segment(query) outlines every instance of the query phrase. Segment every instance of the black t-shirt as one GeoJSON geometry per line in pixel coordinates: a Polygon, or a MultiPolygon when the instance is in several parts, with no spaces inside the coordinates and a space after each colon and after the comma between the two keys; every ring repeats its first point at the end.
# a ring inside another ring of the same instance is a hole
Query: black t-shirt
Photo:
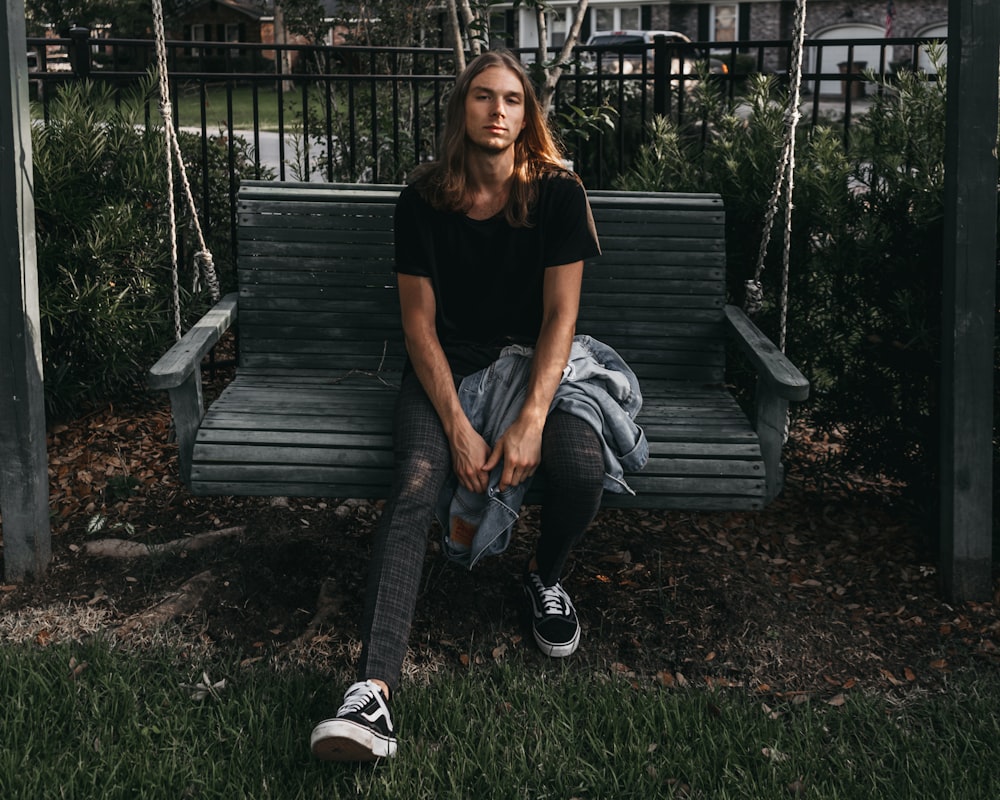
{"type": "Polygon", "coordinates": [[[539,189],[528,227],[512,228],[501,214],[487,220],[472,220],[463,213],[434,210],[411,185],[402,190],[395,212],[395,255],[397,272],[431,278],[436,300],[438,336],[454,373],[468,375],[492,363],[504,346],[513,343],[534,345],[540,331],[543,307],[543,280],[546,269],[579,261],[600,254],[598,238],[584,188],[571,176],[556,173],[539,178],[539,189]]]}

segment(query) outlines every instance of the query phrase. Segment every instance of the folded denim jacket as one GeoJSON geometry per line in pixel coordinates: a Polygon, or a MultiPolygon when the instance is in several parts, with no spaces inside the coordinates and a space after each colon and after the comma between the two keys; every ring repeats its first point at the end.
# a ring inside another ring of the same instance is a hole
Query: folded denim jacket
{"type": "MultiPolygon", "coordinates": [[[[574,337],[570,357],[550,407],[575,414],[592,425],[602,441],[605,475],[604,488],[613,492],[635,494],[624,479],[624,473],[641,470],[648,459],[648,442],[635,420],[643,402],[637,378],[615,349],[587,335],[574,337]]],[[[498,487],[503,465],[497,465],[490,473],[486,494],[474,493],[462,487],[452,475],[439,496],[436,515],[443,528],[443,547],[447,556],[471,569],[483,555],[496,555],[506,550],[530,480],[501,492],[498,487]]],[[[491,447],[517,418],[525,399],[534,348],[514,344],[504,349],[490,366],[463,379],[458,390],[461,405],[475,429],[491,447]]]]}

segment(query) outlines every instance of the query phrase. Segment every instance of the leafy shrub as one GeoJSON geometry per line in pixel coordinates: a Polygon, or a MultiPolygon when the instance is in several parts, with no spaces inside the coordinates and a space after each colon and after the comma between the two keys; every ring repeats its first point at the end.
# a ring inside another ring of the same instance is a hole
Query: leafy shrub
{"type": "MultiPolygon", "coordinates": [[[[930,81],[914,71],[902,73],[875,93],[869,111],[854,122],[846,150],[841,130],[818,127],[797,137],[787,352],[807,373],[813,388],[810,402],[802,408],[819,430],[844,432],[843,466],[860,467],[904,481],[918,497],[933,487],[937,471],[941,266],[943,249],[944,153],[946,74],[941,66],[939,81],[930,81]]],[[[744,280],[752,278],[781,139],[786,98],[771,78],[751,76],[745,103],[738,112],[707,90],[701,95],[703,125],[684,130],[663,119],[653,122],[651,141],[638,153],[633,168],[617,182],[620,189],[710,191],[722,194],[727,208],[729,290],[733,303],[742,304],[744,280]]],[[[766,305],[757,321],[774,335],[780,286],[781,238],[777,225],[764,268],[766,305]]]]}
{"type": "MultiPolygon", "coordinates": [[[[74,82],[63,87],[50,109],[49,123],[34,126],[33,143],[37,252],[47,410],[55,417],[78,411],[83,405],[115,399],[131,393],[144,383],[146,371],[173,339],[172,276],[166,206],[166,170],[162,129],[148,123],[150,83],[117,98],[107,85],[74,82]]],[[[219,165],[229,163],[226,151],[217,139],[208,146],[211,184],[211,217],[229,219],[227,174],[219,165]]],[[[182,313],[185,323],[205,309],[209,298],[184,288],[191,285],[192,256],[190,252],[181,254],[182,313]]],[[[198,143],[185,136],[186,159],[197,197],[201,199],[198,143]]],[[[223,225],[209,247],[220,246],[215,265],[224,272],[228,249],[220,244],[228,239],[228,225],[223,225]]],[[[178,205],[179,225],[185,227],[183,203],[178,205]]],[[[236,153],[245,162],[245,146],[236,153]]]]}

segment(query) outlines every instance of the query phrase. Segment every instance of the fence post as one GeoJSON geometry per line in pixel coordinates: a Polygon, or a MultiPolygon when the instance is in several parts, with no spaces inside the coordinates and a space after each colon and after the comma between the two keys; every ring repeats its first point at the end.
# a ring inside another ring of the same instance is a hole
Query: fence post
{"type": "Polygon", "coordinates": [[[91,72],[90,31],[87,27],[75,26],[69,30],[69,37],[72,42],[70,49],[70,61],[73,72],[78,78],[85,79],[89,77],[91,72]]]}

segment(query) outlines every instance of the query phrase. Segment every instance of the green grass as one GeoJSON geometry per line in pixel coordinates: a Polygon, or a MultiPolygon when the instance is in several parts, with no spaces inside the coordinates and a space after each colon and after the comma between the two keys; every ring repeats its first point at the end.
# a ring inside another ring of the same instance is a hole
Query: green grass
{"type": "Polygon", "coordinates": [[[903,701],[852,693],[843,707],[814,702],[768,708],[746,692],[634,687],[628,682],[575,671],[571,663],[539,674],[518,663],[435,677],[428,686],[405,686],[394,709],[401,740],[399,757],[376,766],[333,765],[315,761],[306,750],[312,724],[338,704],[343,678],[234,662],[194,663],[166,652],[137,654],[94,642],[76,645],[0,647],[0,786],[5,800],[57,798],[227,798],[471,798],[769,798],[950,798],[994,800],[1000,793],[1000,683],[994,673],[957,679],[947,696],[910,696],[903,701]],[[181,684],[198,682],[205,668],[213,680],[228,681],[218,698],[195,702],[181,684]],[[88,666],[72,678],[71,658],[88,666]]]}
{"type": "MultiPolygon", "coordinates": [[[[223,86],[207,86],[205,100],[207,127],[211,134],[227,124],[228,114],[227,88],[223,86]]],[[[237,130],[252,130],[254,125],[254,100],[252,87],[242,86],[231,89],[233,112],[233,127],[237,130]]],[[[257,113],[259,129],[263,131],[279,131],[278,118],[279,96],[275,87],[260,87],[257,92],[257,113]]],[[[179,94],[175,113],[183,126],[201,126],[201,94],[196,87],[179,94]]],[[[283,94],[285,130],[292,130],[301,106],[301,90],[294,90],[283,94]]]]}

